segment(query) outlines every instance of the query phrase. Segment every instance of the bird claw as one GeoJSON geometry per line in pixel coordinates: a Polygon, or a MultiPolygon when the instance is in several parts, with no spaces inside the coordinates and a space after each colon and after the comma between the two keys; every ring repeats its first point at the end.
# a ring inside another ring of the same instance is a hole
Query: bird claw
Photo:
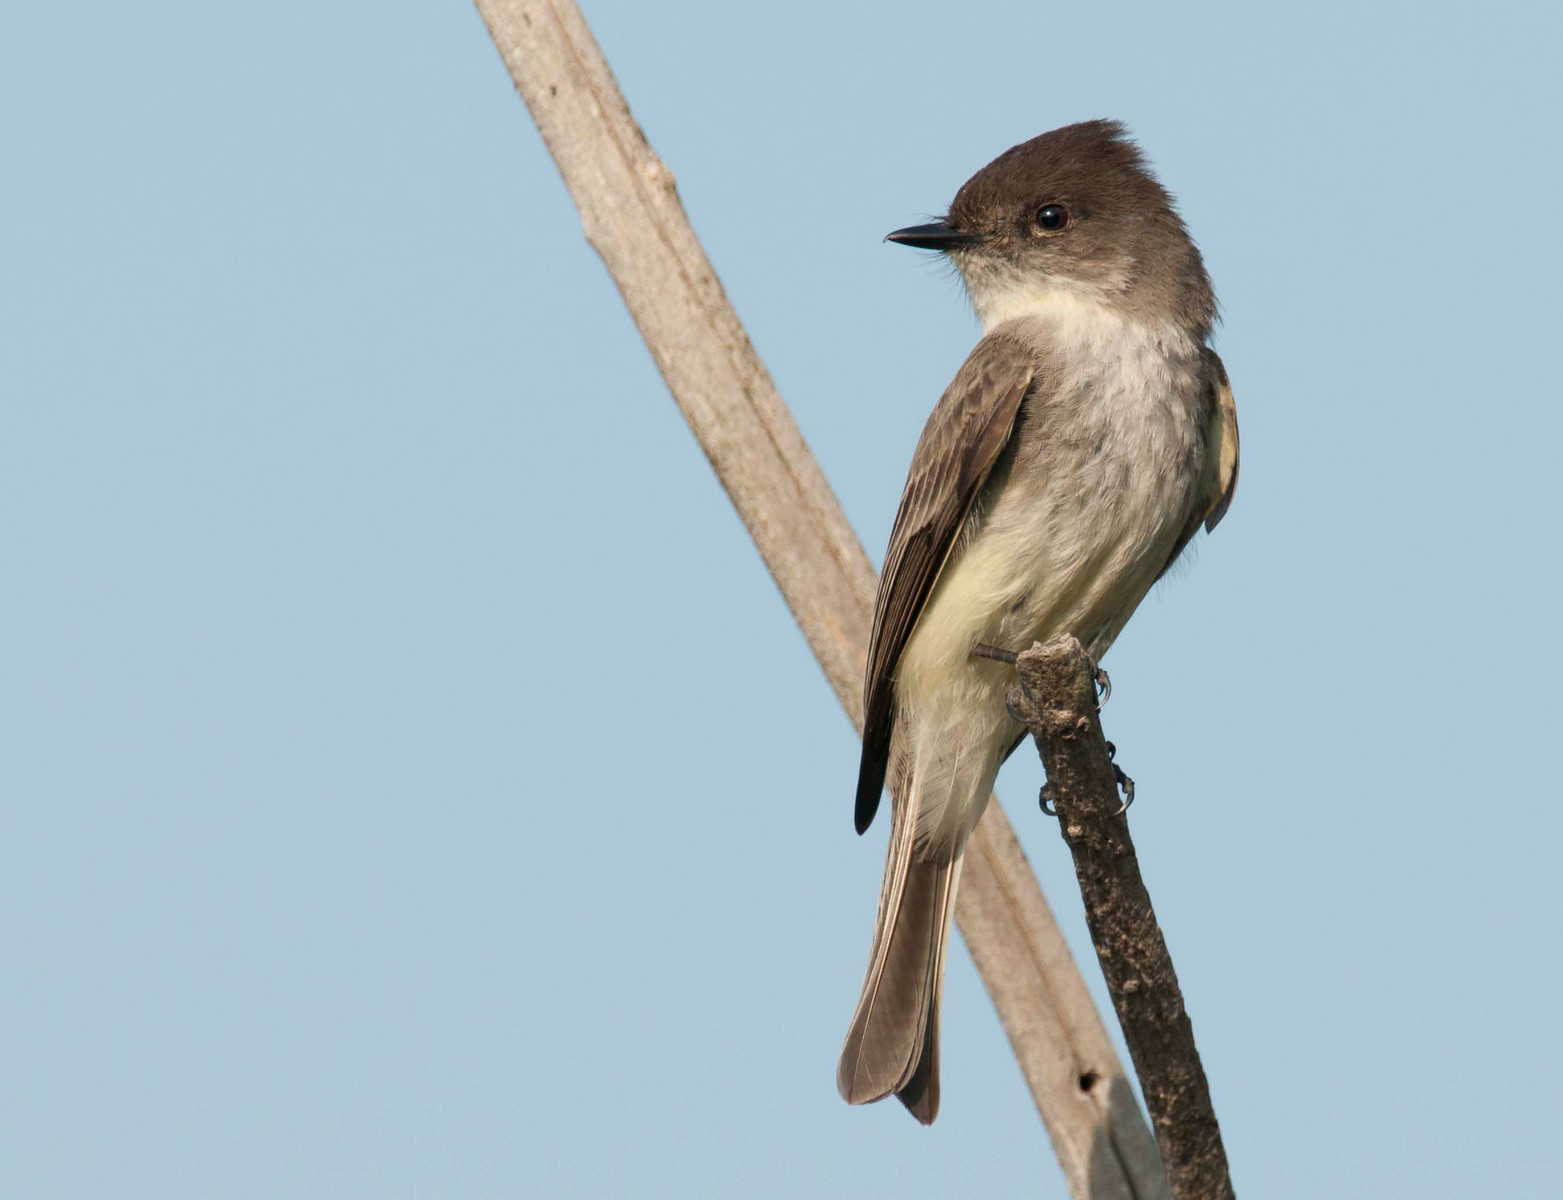
{"type": "MultiPolygon", "coordinates": [[[[1134,781],[1113,761],[1113,768],[1116,786],[1122,790],[1124,797],[1123,803],[1113,816],[1123,815],[1134,801],[1135,793],[1134,781]]],[[[979,643],[972,648],[971,656],[1006,663],[1013,664],[1019,655],[1015,652],[979,643]]],[[[1100,694],[1096,707],[1099,712],[1110,698],[1112,689],[1109,674],[1093,661],[1092,665],[1092,679],[1100,694]]],[[[1057,813],[1052,804],[1050,784],[1044,784],[1039,791],[1038,801],[1041,811],[1048,816],[1057,817],[1057,813]]],[[[1005,707],[1010,718],[1020,724],[1027,724],[1006,696],[1005,707]]],[[[1110,762],[1116,758],[1116,746],[1109,740],[1106,745],[1110,762]]]]}
{"type": "MultiPolygon", "coordinates": [[[[1135,796],[1135,785],[1133,779],[1127,775],[1117,763],[1112,763],[1116,785],[1122,790],[1124,797],[1123,803],[1113,816],[1122,816],[1133,803],[1135,796]]],[[[1108,743],[1110,760],[1115,753],[1115,747],[1108,743]]]]}
{"type": "MultiPolygon", "coordinates": [[[[1017,662],[1018,652],[977,642],[970,651],[972,657],[1013,665],[1017,662]]],[[[1110,675],[1091,659],[1092,679],[1100,695],[1096,707],[1099,712],[1110,698],[1112,690],[1110,675]]]]}
{"type": "MultiPolygon", "coordinates": [[[[1122,790],[1124,797],[1123,804],[1111,815],[1115,817],[1124,815],[1135,800],[1135,782],[1114,762],[1113,767],[1116,786],[1122,790]]],[[[1044,784],[1039,791],[1039,807],[1044,814],[1056,818],[1058,814],[1052,804],[1051,784],[1044,784]]],[[[1112,744],[1108,743],[1110,756],[1114,751],[1112,744]]]]}

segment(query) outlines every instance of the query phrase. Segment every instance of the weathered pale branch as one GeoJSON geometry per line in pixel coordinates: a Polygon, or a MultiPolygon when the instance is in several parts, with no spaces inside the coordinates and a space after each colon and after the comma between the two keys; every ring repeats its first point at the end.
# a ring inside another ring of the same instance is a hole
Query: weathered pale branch
{"type": "MultiPolygon", "coordinates": [[[[735,314],[679,202],[672,176],[647,144],[580,12],[572,0],[476,0],[483,18],[580,211],[585,234],[608,268],[668,387],[747,527],[848,716],[861,728],[861,684],[875,583],[873,568],[735,314]]],[[[1005,815],[995,799],[970,842],[956,917],[1054,1144],[1072,1196],[1137,1200],[1167,1195],[1157,1152],[1105,1028],[1005,815]]]]}
{"type": "Polygon", "coordinates": [[[1047,774],[1049,797],[1074,860],[1093,942],[1149,1108],[1172,1196],[1180,1200],[1222,1200],[1233,1196],[1223,1144],[1175,970],[1140,872],[1126,818],[1119,814],[1118,788],[1098,715],[1092,665],[1078,640],[1068,636],[1023,652],[1017,659],[1018,683],[1009,696],[1010,707],[1032,732],[1047,774]]]}

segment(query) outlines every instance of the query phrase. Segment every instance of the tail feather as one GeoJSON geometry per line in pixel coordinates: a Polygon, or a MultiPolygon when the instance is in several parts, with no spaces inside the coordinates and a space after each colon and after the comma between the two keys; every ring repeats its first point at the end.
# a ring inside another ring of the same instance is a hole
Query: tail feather
{"type": "Polygon", "coordinates": [[[938,1018],[947,945],[961,865],[959,852],[940,862],[915,858],[915,816],[912,805],[897,805],[876,929],[869,970],[838,1066],[838,1088],[848,1103],[868,1103],[895,1093],[921,1123],[932,1123],[939,1107],[938,1018]]]}
{"type": "Polygon", "coordinates": [[[940,1095],[939,1055],[940,1016],[947,949],[961,872],[963,857],[958,853],[945,867],[940,909],[935,919],[933,934],[935,940],[930,967],[929,995],[924,1042],[918,1064],[908,1082],[897,1091],[897,1097],[922,1124],[931,1124],[938,1114],[940,1095]]]}

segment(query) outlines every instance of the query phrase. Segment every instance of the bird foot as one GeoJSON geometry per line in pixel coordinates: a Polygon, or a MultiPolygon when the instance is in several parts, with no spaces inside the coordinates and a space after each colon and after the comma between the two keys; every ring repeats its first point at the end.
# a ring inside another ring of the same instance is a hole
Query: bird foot
{"type": "Polygon", "coordinates": [[[1122,804],[1113,816],[1123,815],[1132,804],[1135,797],[1135,782],[1115,761],[1116,746],[1109,740],[1106,745],[1110,762],[1113,768],[1116,786],[1121,789],[1124,797],[1122,804]]]}
{"type": "MultiPolygon", "coordinates": [[[[1122,790],[1124,798],[1122,805],[1113,813],[1114,817],[1123,815],[1132,804],[1135,797],[1135,783],[1115,761],[1116,746],[1109,740],[1106,745],[1113,770],[1116,786],[1122,790]]],[[[1051,785],[1047,782],[1039,791],[1039,806],[1042,812],[1049,816],[1057,817],[1056,809],[1052,805],[1051,785]]]]}
{"type": "MultiPolygon", "coordinates": [[[[1124,815],[1135,799],[1135,782],[1114,762],[1113,767],[1116,785],[1122,790],[1124,797],[1122,804],[1112,815],[1116,817],[1124,815]]],[[[1051,784],[1044,784],[1040,790],[1038,800],[1040,809],[1044,814],[1056,818],[1058,814],[1052,804],[1051,784]]]]}
{"type": "MultiPolygon", "coordinates": [[[[1018,652],[978,642],[971,650],[971,656],[1012,665],[1017,662],[1018,652]]],[[[1107,672],[1092,659],[1091,664],[1091,676],[1099,694],[1096,707],[1099,712],[1110,698],[1112,690],[1111,680],[1107,672]]]]}

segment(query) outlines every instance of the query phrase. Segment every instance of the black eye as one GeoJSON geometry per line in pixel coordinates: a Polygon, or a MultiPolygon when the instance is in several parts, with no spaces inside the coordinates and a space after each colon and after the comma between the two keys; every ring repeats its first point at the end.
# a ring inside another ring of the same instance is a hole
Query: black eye
{"type": "Polygon", "coordinates": [[[1069,217],[1066,209],[1062,205],[1050,204],[1039,209],[1035,216],[1035,223],[1039,229],[1051,232],[1060,230],[1066,227],[1069,217]]]}

